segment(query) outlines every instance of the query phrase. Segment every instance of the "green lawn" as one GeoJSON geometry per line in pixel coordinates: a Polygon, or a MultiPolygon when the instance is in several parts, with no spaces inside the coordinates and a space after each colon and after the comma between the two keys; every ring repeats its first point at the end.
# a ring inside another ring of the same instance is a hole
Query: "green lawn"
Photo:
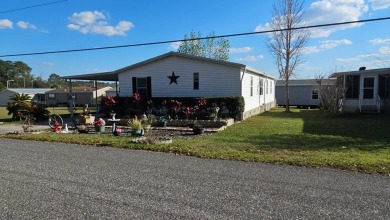
{"type": "Polygon", "coordinates": [[[257,116],[252,117],[243,122],[234,125],[219,133],[199,138],[187,140],[181,139],[175,139],[171,145],[146,145],[130,143],[129,138],[99,135],[51,134],[37,135],[23,135],[17,136],[5,135],[1,137],[12,137],[30,139],[95,145],[169,152],[206,158],[230,159],[237,160],[275,163],[314,167],[330,167],[363,172],[374,173],[390,174],[390,117],[381,115],[346,115],[338,117],[324,117],[320,110],[303,110],[293,109],[293,113],[284,113],[282,108],[276,108],[271,111],[257,116]]]}

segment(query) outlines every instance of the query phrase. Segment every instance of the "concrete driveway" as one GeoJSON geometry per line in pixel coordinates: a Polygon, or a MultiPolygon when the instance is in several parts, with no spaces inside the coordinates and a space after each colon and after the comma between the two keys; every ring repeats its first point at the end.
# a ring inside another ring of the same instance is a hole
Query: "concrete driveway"
{"type": "Polygon", "coordinates": [[[257,163],[203,159],[169,154],[100,147],[82,146],[69,144],[0,139],[0,219],[390,219],[390,176],[370,175],[331,169],[317,169],[257,163]]]}
{"type": "MultiPolygon", "coordinates": [[[[0,134],[5,134],[13,132],[22,132],[23,130],[22,125],[20,124],[17,125],[13,124],[0,124],[0,134]]],[[[31,129],[32,130],[45,130],[51,128],[47,125],[39,124],[38,125],[34,125],[31,129]]]]}

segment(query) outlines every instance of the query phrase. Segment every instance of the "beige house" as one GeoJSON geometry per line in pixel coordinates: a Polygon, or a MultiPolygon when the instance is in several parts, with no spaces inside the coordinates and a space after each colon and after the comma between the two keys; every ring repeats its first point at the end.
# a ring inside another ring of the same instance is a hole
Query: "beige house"
{"type": "Polygon", "coordinates": [[[55,106],[62,105],[64,106],[68,105],[69,101],[73,100],[76,106],[81,106],[87,104],[91,105],[95,104],[95,98],[106,95],[106,91],[112,89],[112,87],[95,88],[93,87],[72,87],[72,89],[66,88],[62,88],[53,90],[46,92],[46,104],[49,106],[55,106]]]}

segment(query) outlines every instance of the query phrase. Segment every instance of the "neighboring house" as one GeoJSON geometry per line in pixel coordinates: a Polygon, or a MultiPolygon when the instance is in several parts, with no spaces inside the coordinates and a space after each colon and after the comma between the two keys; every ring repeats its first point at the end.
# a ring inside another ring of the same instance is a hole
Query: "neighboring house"
{"type": "Polygon", "coordinates": [[[62,88],[53,90],[46,92],[46,104],[49,106],[56,106],[61,105],[65,106],[68,105],[70,100],[74,101],[75,105],[80,106],[87,104],[92,105],[95,103],[95,98],[100,96],[104,96],[106,95],[106,91],[112,89],[111,87],[98,88],[97,90],[93,87],[72,87],[72,91],[68,88],[62,88]]]}
{"type": "MultiPolygon", "coordinates": [[[[314,108],[320,106],[319,86],[316,79],[302,79],[300,80],[289,80],[289,102],[290,106],[296,106],[299,108],[309,108],[307,107],[314,108]]],[[[286,106],[285,99],[285,85],[283,80],[277,80],[275,89],[276,101],[278,106],[286,106]]],[[[322,85],[334,85],[335,81],[334,79],[322,79],[322,85]]]]}
{"type": "Polygon", "coordinates": [[[390,68],[375,69],[367,70],[362,66],[359,71],[339,72],[334,73],[329,77],[340,79],[345,91],[345,96],[343,106],[343,112],[360,111],[375,111],[379,112],[385,108],[385,109],[389,108],[390,104],[390,68]]]}
{"type": "Polygon", "coordinates": [[[211,59],[183,54],[175,52],[171,52],[110,72],[62,77],[66,79],[107,80],[117,80],[121,86],[119,96],[132,96],[135,92],[139,93],[144,97],[209,97],[242,96],[245,100],[245,109],[241,119],[243,119],[270,109],[271,107],[275,106],[275,79],[271,76],[242,64],[211,59]]]}
{"type": "Polygon", "coordinates": [[[10,101],[11,96],[15,94],[28,94],[33,102],[41,103],[42,104],[46,104],[45,92],[52,90],[54,89],[50,88],[9,88],[0,92],[0,106],[7,106],[10,101]]]}
{"type": "Polygon", "coordinates": [[[106,92],[106,96],[112,96],[116,97],[117,95],[117,91],[114,87],[114,89],[107,90],[106,92]]]}

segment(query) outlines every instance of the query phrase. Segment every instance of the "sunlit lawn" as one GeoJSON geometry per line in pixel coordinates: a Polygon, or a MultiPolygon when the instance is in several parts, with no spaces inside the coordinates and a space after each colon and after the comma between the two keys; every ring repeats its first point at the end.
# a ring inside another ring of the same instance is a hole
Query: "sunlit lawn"
{"type": "Polygon", "coordinates": [[[237,160],[286,164],[315,167],[331,167],[364,172],[390,174],[390,137],[389,133],[390,117],[382,115],[345,115],[337,117],[324,117],[320,110],[303,110],[293,109],[293,113],[284,113],[282,108],[276,108],[271,111],[257,116],[252,117],[243,122],[234,125],[219,133],[193,139],[175,139],[171,145],[146,145],[130,143],[130,137],[118,137],[103,135],[48,134],[40,135],[23,135],[17,136],[3,135],[3,137],[13,137],[39,140],[86,144],[110,146],[115,147],[169,152],[206,158],[231,159],[237,160]]]}

